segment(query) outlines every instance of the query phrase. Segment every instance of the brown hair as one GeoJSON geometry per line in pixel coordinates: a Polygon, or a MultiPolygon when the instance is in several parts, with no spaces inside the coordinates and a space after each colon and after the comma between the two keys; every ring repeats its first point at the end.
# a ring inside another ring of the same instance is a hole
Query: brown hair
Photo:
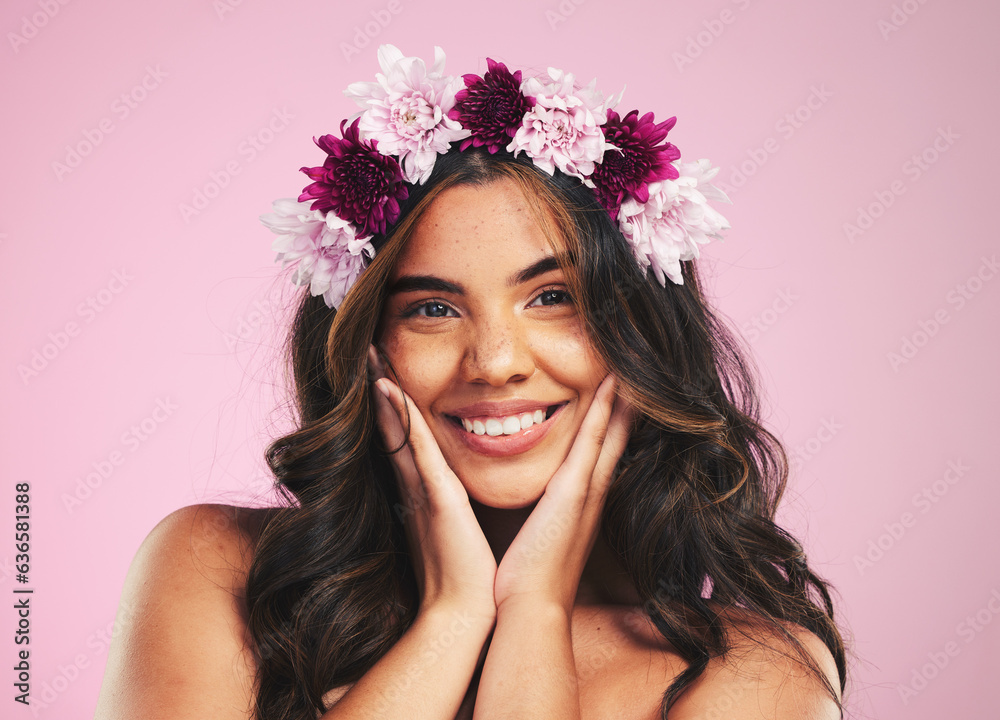
{"type": "Polygon", "coordinates": [[[787,625],[803,626],[821,638],[835,658],[842,690],[846,681],[845,654],[827,585],[809,569],[801,546],[773,522],[787,474],[786,456],[778,440],[760,424],[754,373],[736,338],[705,304],[693,263],[683,265],[684,284],[663,287],[640,270],[627,243],[588,187],[558,172],[549,177],[523,158],[455,150],[439,157],[428,183],[414,187],[391,234],[375,237],[376,255],[335,313],[318,297],[303,297],[289,337],[299,428],[271,444],[266,457],[289,504],[263,529],[247,582],[248,625],[257,659],[256,716],[261,720],[312,718],[321,711],[324,691],[358,680],[402,635],[414,619],[419,599],[401,521],[394,512],[401,501],[375,426],[366,365],[367,346],[375,339],[387,281],[397,258],[424,211],[443,190],[459,184],[487,185],[505,178],[518,184],[547,234],[565,241],[564,270],[591,340],[639,417],[610,489],[602,520],[602,532],[639,591],[643,611],[689,665],[663,693],[663,718],[681,693],[731,644],[719,610],[741,609],[757,628],[786,639],[794,654],[838,696],[787,625]]]}

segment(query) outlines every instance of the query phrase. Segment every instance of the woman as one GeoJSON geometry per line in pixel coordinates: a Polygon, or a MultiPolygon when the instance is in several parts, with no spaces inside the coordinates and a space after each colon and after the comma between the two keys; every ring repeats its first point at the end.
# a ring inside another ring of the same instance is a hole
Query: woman
{"type": "Polygon", "coordinates": [[[365,111],[341,133],[316,140],[328,156],[298,201],[279,201],[265,223],[278,234],[279,259],[296,264],[295,282],[311,286],[298,311],[290,339],[300,426],[270,447],[267,458],[289,502],[285,508],[249,510],[219,506],[187,507],[164,520],[145,541],[130,571],[122,603],[133,615],[112,651],[96,717],[367,718],[539,717],[544,718],[837,718],[845,679],[844,652],[826,586],[809,570],[800,546],[772,522],[786,473],[782,447],[758,422],[753,382],[734,340],[705,306],[692,263],[698,246],[728,226],[705,198],[721,199],[706,161],[684,164],[665,136],[675,122],[615,113],[609,100],[560,71],[525,80],[492,60],[484,77],[446,78],[439,50],[433,68],[383,45],[378,83],[355,83],[347,91],[365,111]]]}

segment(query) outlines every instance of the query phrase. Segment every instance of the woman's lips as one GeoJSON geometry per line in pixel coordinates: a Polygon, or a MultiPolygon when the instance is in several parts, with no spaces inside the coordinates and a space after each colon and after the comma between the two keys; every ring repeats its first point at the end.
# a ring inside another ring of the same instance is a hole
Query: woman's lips
{"type": "Polygon", "coordinates": [[[566,402],[557,406],[555,410],[540,424],[533,424],[529,427],[514,434],[493,436],[486,434],[480,435],[466,430],[462,425],[462,419],[450,415],[448,425],[452,432],[458,435],[459,440],[473,451],[487,456],[498,457],[520,454],[533,448],[547,435],[550,429],[561,415],[566,402]]]}

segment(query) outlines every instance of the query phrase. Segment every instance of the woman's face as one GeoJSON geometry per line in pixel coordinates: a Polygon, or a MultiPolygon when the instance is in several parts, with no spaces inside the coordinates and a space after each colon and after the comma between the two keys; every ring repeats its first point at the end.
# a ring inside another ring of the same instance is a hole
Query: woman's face
{"type": "Polygon", "coordinates": [[[474,500],[496,508],[521,508],[535,502],[568,453],[597,388],[606,373],[584,330],[583,320],[569,296],[565,278],[553,250],[516,185],[504,180],[485,186],[458,186],[442,191],[420,219],[393,272],[381,320],[380,345],[396,371],[400,385],[412,399],[434,435],[445,458],[474,500]]]}

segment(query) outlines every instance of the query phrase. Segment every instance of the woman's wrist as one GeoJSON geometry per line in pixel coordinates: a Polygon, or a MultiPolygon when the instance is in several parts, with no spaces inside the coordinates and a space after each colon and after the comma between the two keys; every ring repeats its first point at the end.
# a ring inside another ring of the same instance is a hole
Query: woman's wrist
{"type": "Polygon", "coordinates": [[[573,607],[572,603],[567,604],[550,597],[530,594],[517,594],[504,599],[497,607],[497,622],[512,617],[530,617],[539,622],[549,622],[570,621],[572,617],[573,607]]]}
{"type": "Polygon", "coordinates": [[[440,600],[432,603],[422,604],[418,611],[417,618],[422,618],[430,625],[440,628],[448,627],[454,633],[463,635],[470,632],[475,636],[480,635],[487,637],[495,625],[497,614],[497,608],[493,605],[468,603],[452,600],[440,600]]]}
{"type": "Polygon", "coordinates": [[[429,718],[454,717],[466,695],[492,626],[467,610],[437,605],[421,609],[413,623],[404,634],[324,716],[324,720],[335,720],[339,718],[429,718]]]}
{"type": "Polygon", "coordinates": [[[579,688],[572,644],[572,610],[551,599],[526,593],[507,597],[498,607],[497,623],[490,644],[478,690],[476,715],[488,720],[495,717],[554,717],[568,719],[580,717],[579,688]]]}

